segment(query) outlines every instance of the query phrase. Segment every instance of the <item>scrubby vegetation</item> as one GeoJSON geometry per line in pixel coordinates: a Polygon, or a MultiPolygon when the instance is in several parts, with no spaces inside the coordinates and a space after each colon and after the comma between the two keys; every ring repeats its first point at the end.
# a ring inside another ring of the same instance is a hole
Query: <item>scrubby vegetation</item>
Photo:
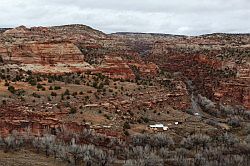
{"type": "MultiPolygon", "coordinates": [[[[242,101],[247,94],[244,88],[239,88],[242,94],[238,95],[236,103],[232,102],[233,97],[223,97],[219,90],[232,90],[237,81],[224,81],[228,79],[237,79],[237,68],[221,67],[216,67],[217,63],[208,58],[191,57],[192,64],[185,64],[181,56],[173,59],[174,65],[163,64],[158,75],[154,77],[143,76],[143,70],[135,65],[129,66],[135,75],[135,80],[113,79],[98,73],[89,72],[83,73],[46,74],[34,73],[30,71],[16,70],[2,67],[0,71],[1,97],[0,107],[2,111],[10,109],[6,114],[10,120],[4,120],[5,116],[1,111],[2,121],[12,125],[9,121],[14,120],[21,132],[28,125],[42,121],[41,127],[37,127],[38,133],[33,135],[29,130],[20,133],[14,130],[8,135],[4,134],[0,136],[0,149],[7,153],[26,149],[45,156],[50,156],[72,165],[85,165],[90,166],[94,165],[157,166],[165,165],[210,166],[218,165],[227,166],[244,166],[250,165],[250,112],[243,105],[242,101]],[[169,127],[166,131],[152,129],[149,125],[162,123],[169,127]],[[85,127],[84,131],[79,131],[73,127],[69,129],[60,127],[70,123],[85,127]],[[228,88],[223,89],[222,85],[215,90],[216,86],[220,84],[221,79],[228,88]],[[20,112],[15,113],[11,107],[16,106],[20,112]],[[179,71],[178,65],[188,68],[179,71]],[[188,85],[185,80],[193,81],[193,85],[188,85]],[[201,61],[199,66],[194,61],[201,61]],[[170,66],[169,69],[164,70],[165,66],[170,66]],[[198,67],[191,70],[192,65],[198,67]],[[217,98],[214,94],[218,89],[217,98]],[[37,120],[31,117],[38,116],[37,120]],[[43,133],[44,128],[49,129],[43,133]],[[24,115],[17,117],[19,113],[24,115]]],[[[186,56],[204,54],[215,54],[209,48],[195,49],[180,46],[180,48],[171,47],[163,52],[182,54],[186,56]]],[[[243,64],[245,60],[238,57],[244,52],[239,51],[234,55],[234,50],[221,55],[216,52],[216,59],[224,59],[237,58],[237,63],[243,64]]],[[[93,58],[87,57],[88,62],[98,65],[102,63],[97,55],[93,58]]],[[[245,82],[239,83],[240,87],[246,87],[245,82]]],[[[0,67],[5,62],[0,58],[0,67]]],[[[87,49],[85,54],[91,54],[87,49]]],[[[131,58],[125,57],[129,59],[133,65],[131,58]]],[[[245,58],[248,53],[244,53],[245,58]]]]}
{"type": "Polygon", "coordinates": [[[26,148],[31,149],[37,153],[55,157],[56,158],[75,165],[102,165],[102,166],[120,163],[124,165],[146,165],[150,166],[159,165],[195,165],[199,166],[222,165],[228,166],[229,165],[246,166],[250,164],[250,146],[249,142],[250,134],[242,140],[240,140],[235,136],[227,132],[213,137],[203,134],[193,134],[179,141],[174,141],[172,137],[165,133],[151,134],[141,134],[132,136],[127,140],[102,135],[89,130],[85,130],[78,134],[71,133],[66,130],[57,133],[57,135],[53,135],[46,133],[39,137],[36,137],[30,134],[28,131],[23,133],[12,132],[12,134],[6,137],[0,137],[0,148],[7,152],[17,151],[21,148],[26,148]]]}

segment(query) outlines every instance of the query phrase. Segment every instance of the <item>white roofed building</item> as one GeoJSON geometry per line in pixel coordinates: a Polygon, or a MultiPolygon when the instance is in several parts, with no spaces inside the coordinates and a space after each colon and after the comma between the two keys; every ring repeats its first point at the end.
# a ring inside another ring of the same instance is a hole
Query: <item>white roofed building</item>
{"type": "Polygon", "coordinates": [[[161,131],[165,131],[168,130],[168,127],[163,125],[164,124],[156,124],[152,125],[149,125],[149,128],[155,131],[159,131],[157,130],[161,131]]]}

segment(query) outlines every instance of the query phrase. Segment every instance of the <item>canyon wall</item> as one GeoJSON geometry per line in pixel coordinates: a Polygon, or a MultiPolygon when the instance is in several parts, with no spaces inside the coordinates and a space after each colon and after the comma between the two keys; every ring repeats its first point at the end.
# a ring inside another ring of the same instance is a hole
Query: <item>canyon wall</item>
{"type": "Polygon", "coordinates": [[[102,32],[83,25],[65,25],[67,26],[47,27],[35,27],[29,28],[22,26],[12,29],[7,29],[1,30],[0,37],[0,55],[5,64],[40,73],[63,73],[91,71],[97,73],[101,73],[112,78],[130,80],[134,80],[138,78],[154,78],[158,77],[160,72],[166,72],[172,75],[178,75],[183,82],[190,80],[194,83],[197,92],[211,99],[223,103],[242,104],[249,109],[250,61],[250,35],[246,34],[217,34],[205,35],[193,37],[156,34],[118,33],[109,35],[102,32]]]}

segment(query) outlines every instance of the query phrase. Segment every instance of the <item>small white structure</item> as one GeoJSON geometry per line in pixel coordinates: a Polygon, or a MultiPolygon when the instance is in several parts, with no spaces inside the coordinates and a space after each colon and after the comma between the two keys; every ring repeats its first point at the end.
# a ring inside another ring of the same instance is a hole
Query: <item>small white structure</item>
{"type": "Polygon", "coordinates": [[[175,125],[178,125],[179,123],[180,122],[175,122],[175,125]]]}
{"type": "Polygon", "coordinates": [[[201,115],[198,113],[193,114],[196,116],[197,116],[201,115]]]}
{"type": "Polygon", "coordinates": [[[149,125],[150,129],[157,130],[161,130],[165,131],[168,130],[168,127],[163,125],[164,124],[157,124],[153,125],[149,125]]]}

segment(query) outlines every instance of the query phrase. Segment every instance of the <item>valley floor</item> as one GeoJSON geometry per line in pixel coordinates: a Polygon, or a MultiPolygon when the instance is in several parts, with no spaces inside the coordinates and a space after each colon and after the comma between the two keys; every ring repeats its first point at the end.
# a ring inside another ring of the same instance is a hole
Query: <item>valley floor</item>
{"type": "Polygon", "coordinates": [[[0,166],[66,166],[66,164],[57,160],[56,160],[52,157],[47,158],[46,156],[39,154],[34,153],[30,151],[24,150],[22,150],[17,152],[9,153],[11,152],[6,153],[1,150],[0,151],[0,166]]]}

